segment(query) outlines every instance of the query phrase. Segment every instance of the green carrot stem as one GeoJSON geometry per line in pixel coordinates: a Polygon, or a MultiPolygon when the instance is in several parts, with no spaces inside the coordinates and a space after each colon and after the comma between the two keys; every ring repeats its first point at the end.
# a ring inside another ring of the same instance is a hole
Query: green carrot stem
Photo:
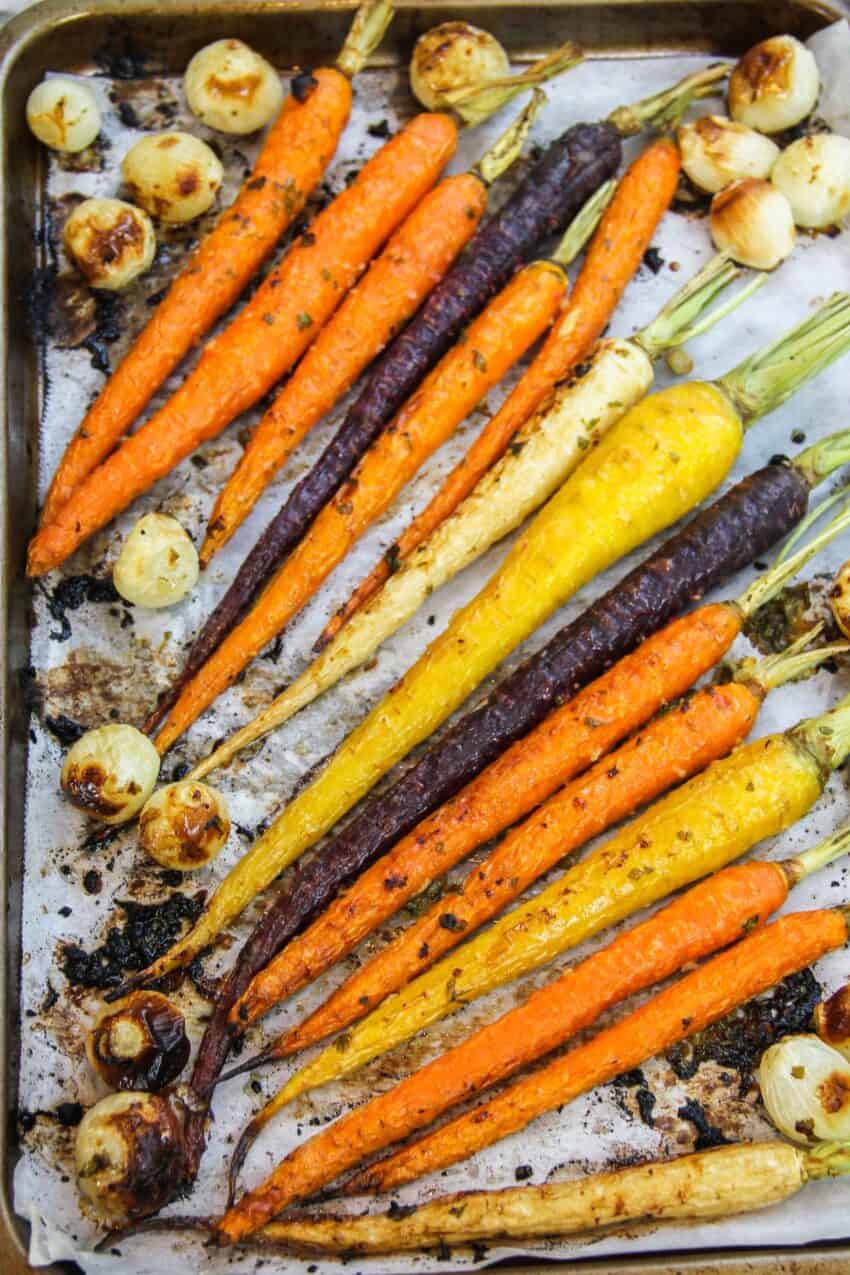
{"type": "Polygon", "coordinates": [[[568,266],[579,254],[595,230],[605,210],[612,200],[618,183],[615,179],[611,179],[598,188],[578,212],[552,256],[553,260],[564,266],[568,266]]]}
{"type": "Polygon", "coordinates": [[[519,156],[528,134],[538,114],[547,101],[545,93],[539,89],[535,89],[530,100],[510,126],[506,129],[485,153],[474,168],[486,184],[490,185],[507,171],[519,156]]]}
{"type": "Polygon", "coordinates": [[[850,695],[843,698],[834,708],[819,716],[802,722],[788,732],[788,736],[796,741],[813,756],[827,774],[838,768],[850,753],[850,695]]]}
{"type": "Polygon", "coordinates": [[[393,18],[393,6],[390,0],[368,0],[357,11],[336,62],[337,67],[347,78],[352,78],[362,70],[371,55],[380,43],[393,18]]]}
{"type": "Polygon", "coordinates": [[[716,383],[732,400],[746,428],[777,407],[793,394],[802,384],[825,368],[850,348],[850,293],[837,293],[810,317],[782,337],[745,359],[716,383]]]}
{"type": "Polygon", "coordinates": [[[823,630],[824,624],[820,623],[811,628],[785,650],[761,660],[746,656],[734,666],[733,680],[744,683],[764,697],[772,690],[808,673],[832,658],[850,651],[850,644],[842,641],[807,650],[823,630]]]}
{"type": "Polygon", "coordinates": [[[720,83],[730,74],[733,63],[716,64],[683,78],[671,87],[628,106],[621,106],[608,116],[608,120],[624,137],[637,134],[650,125],[659,129],[674,128],[687,108],[695,101],[718,92],[720,83]]]}
{"type": "Polygon", "coordinates": [[[578,65],[584,58],[583,50],[572,42],[567,42],[516,75],[493,79],[483,83],[449,91],[442,95],[446,107],[454,111],[466,126],[471,127],[478,125],[526,89],[538,86],[578,65]]]}
{"type": "MultiPolygon", "coordinates": [[[[850,524],[850,498],[842,511],[833,519],[822,532],[790,557],[780,556],[768,571],[752,583],[737,600],[735,604],[744,617],[750,616],[778,593],[818,551],[828,544],[850,524]]],[[[814,512],[819,514],[831,502],[831,498],[814,512]]]]}
{"type": "Polygon", "coordinates": [[[850,462],[850,430],[841,430],[807,448],[796,457],[793,463],[813,488],[836,469],[850,462]]]}
{"type": "Polygon", "coordinates": [[[724,253],[713,257],[676,293],[651,322],[631,339],[642,347],[653,362],[665,351],[680,345],[707,330],[727,315],[763,285],[767,280],[766,274],[758,274],[734,296],[716,310],[708,312],[708,308],[718,295],[744,272],[724,253]]]}
{"type": "Polygon", "coordinates": [[[808,1178],[814,1180],[821,1178],[842,1176],[850,1172],[850,1143],[844,1142],[823,1142],[805,1152],[805,1171],[808,1178]]]}
{"type": "Polygon", "coordinates": [[[793,884],[797,884],[850,851],[850,823],[847,823],[830,836],[816,846],[799,854],[781,864],[793,884]]]}
{"type": "Polygon", "coordinates": [[[783,562],[790,555],[794,548],[805,536],[810,528],[818,522],[825,513],[837,503],[847,499],[848,493],[846,489],[841,488],[832,493],[805,516],[787,539],[776,559],[776,564],[783,562]]]}

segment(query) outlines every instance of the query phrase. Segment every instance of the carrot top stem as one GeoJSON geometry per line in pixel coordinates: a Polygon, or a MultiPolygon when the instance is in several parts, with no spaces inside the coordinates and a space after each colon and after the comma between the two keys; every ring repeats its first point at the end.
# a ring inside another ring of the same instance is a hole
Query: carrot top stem
{"type": "MultiPolygon", "coordinates": [[[[786,547],[769,570],[750,584],[736,601],[735,605],[744,618],[748,618],[779,593],[784,586],[795,576],[808,561],[850,524],[850,500],[848,500],[842,512],[830,521],[823,531],[791,556],[786,556],[786,547]]],[[[809,525],[823,514],[834,501],[834,497],[829,497],[812,511],[805,520],[809,525]]],[[[797,531],[791,539],[797,540],[797,531]]]]}
{"type": "Polygon", "coordinates": [[[796,457],[794,462],[795,466],[807,479],[814,488],[819,481],[850,460],[850,430],[841,430],[807,448],[796,457]]]}
{"type": "Polygon", "coordinates": [[[819,716],[805,720],[786,733],[786,737],[795,741],[808,751],[827,774],[837,769],[846,759],[850,753],[850,695],[846,695],[834,708],[819,716]]]}
{"type": "MultiPolygon", "coordinates": [[[[840,501],[847,499],[847,489],[842,487],[833,492],[806,515],[788,537],[776,559],[776,566],[789,557],[795,546],[807,533],[810,528],[833,506],[840,501]]],[[[810,484],[812,480],[810,475],[804,471],[803,475],[810,484]]],[[[797,469],[797,458],[792,463],[797,469]]]]}
{"type": "Polygon", "coordinates": [[[393,18],[393,5],[390,0],[367,0],[356,12],[345,41],[336,61],[337,69],[350,79],[362,70],[371,55],[380,43],[393,18]]]}
{"type": "Polygon", "coordinates": [[[617,179],[610,179],[594,192],[575,216],[555,251],[551,255],[551,259],[565,267],[571,264],[581,251],[596,229],[605,210],[611,202],[618,184],[617,179]]]}
{"type": "Polygon", "coordinates": [[[718,63],[685,77],[668,89],[652,95],[633,104],[619,107],[608,116],[608,120],[624,137],[637,134],[650,125],[661,130],[675,127],[684,112],[692,102],[717,93],[720,84],[730,74],[733,63],[718,63]]]}
{"type": "Polygon", "coordinates": [[[785,650],[759,661],[751,657],[744,658],[736,664],[732,680],[744,684],[761,696],[765,696],[772,690],[807,673],[835,656],[846,653],[850,648],[850,643],[837,642],[813,649],[805,650],[822,631],[823,625],[818,624],[805,633],[785,650]]]}
{"type": "Polygon", "coordinates": [[[548,99],[541,89],[535,89],[530,100],[510,126],[501,134],[473,168],[486,185],[490,185],[507,171],[519,156],[527,136],[537,116],[548,99]]]}
{"type": "Polygon", "coordinates": [[[850,823],[849,822],[816,846],[797,855],[781,864],[791,884],[797,884],[850,851],[850,823]]]}
{"type": "Polygon", "coordinates": [[[654,361],[666,350],[679,346],[710,328],[736,308],[766,282],[767,275],[759,274],[723,305],[712,311],[708,310],[715,298],[744,272],[726,254],[717,254],[678,290],[670,300],[647,326],[631,338],[654,361]]]}
{"type": "Polygon", "coordinates": [[[850,1142],[822,1142],[805,1152],[804,1168],[807,1178],[811,1180],[828,1177],[838,1177],[850,1173],[850,1142]]]}
{"type": "Polygon", "coordinates": [[[850,293],[836,293],[811,316],[774,342],[757,351],[715,382],[731,399],[746,428],[788,399],[804,382],[821,371],[850,348],[850,293]]]}
{"type": "Polygon", "coordinates": [[[483,83],[449,91],[441,95],[446,108],[452,110],[466,127],[474,127],[485,120],[527,88],[536,87],[579,64],[584,58],[584,52],[578,45],[569,41],[529,66],[526,70],[515,75],[493,79],[483,83]]]}

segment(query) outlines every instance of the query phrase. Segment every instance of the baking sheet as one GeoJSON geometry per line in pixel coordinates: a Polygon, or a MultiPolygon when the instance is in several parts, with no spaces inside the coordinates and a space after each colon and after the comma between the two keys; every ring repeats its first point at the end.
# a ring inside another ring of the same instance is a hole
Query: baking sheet
{"type": "MultiPolygon", "coordinates": [[[[104,1093],[85,1063],[82,1048],[86,1024],[100,1002],[93,996],[68,998],[57,958],[65,941],[93,948],[115,918],[116,900],[162,898],[168,890],[128,834],[106,852],[79,852],[83,823],[58,795],[61,748],[43,720],[61,714],[90,726],[111,718],[138,722],[257,535],[290,487],[319,453],[341,416],[342,408],[313,432],[189,601],[162,614],[91,602],[68,614],[72,633],[65,641],[45,593],[36,595],[32,651],[36,707],[32,720],[27,815],[20,1108],[29,1127],[15,1178],[15,1207],[32,1223],[32,1263],[74,1257],[87,1272],[113,1270],[119,1252],[87,1253],[98,1232],[78,1211],[72,1168],[73,1130],[56,1117],[64,1102],[89,1105],[104,1093]]],[[[470,1161],[400,1193],[405,1203],[455,1189],[512,1185],[518,1166],[531,1166],[531,1181],[555,1180],[630,1160],[690,1150],[697,1129],[677,1114],[688,1096],[698,1098],[712,1125],[734,1139],[769,1135],[752,1090],[742,1095],[712,1064],[683,1084],[662,1060],[643,1069],[655,1101],[654,1128],[643,1123],[622,1090],[607,1086],[470,1161]]],[[[213,871],[186,881],[188,895],[221,878],[259,823],[273,817],[292,790],[392,683],[502,560],[508,541],[445,588],[361,670],[216,779],[238,827],[213,871]]],[[[212,741],[249,716],[302,668],[323,621],[428,496],[480,426],[478,415],[427,464],[383,521],[367,534],[279,644],[198,724],[162,771],[205,753],[212,741]]],[[[471,1266],[513,1254],[589,1256],[663,1249],[797,1243],[845,1236],[850,1183],[818,1184],[770,1213],[697,1227],[644,1228],[616,1238],[491,1248],[486,1254],[453,1254],[452,1267],[471,1266]]],[[[303,1098],[275,1122],[250,1156],[244,1181],[253,1186],[300,1138],[428,1059],[553,976],[566,957],[533,978],[483,999],[347,1080],[303,1098]]],[[[794,257],[736,317],[694,344],[695,374],[711,377],[801,318],[836,288],[850,288],[850,239],[802,239],[794,257]]],[[[177,516],[197,541],[220,483],[236,461],[249,419],[244,419],[176,471],[76,556],[67,572],[106,575],[124,535],[140,514],[154,508],[177,516]]],[[[593,118],[671,82],[703,61],[694,57],[592,62],[549,89],[550,105],[535,127],[532,142],[544,143],[580,118],[593,118]]],[[[779,452],[789,451],[846,425],[848,362],[829,370],[749,435],[730,483],[779,452]]],[[[654,239],[665,264],[657,276],[642,268],[611,326],[626,335],[646,321],[711,252],[704,220],[671,214],[654,239]]],[[[222,1088],[214,1105],[215,1124],[198,1182],[190,1198],[169,1212],[215,1214],[224,1204],[224,1169],[236,1133],[291,1070],[283,1066],[222,1088]]],[[[60,350],[49,341],[45,353],[41,473],[47,477],[102,377],[92,366],[90,350],[60,350]]],[[[332,190],[381,143],[368,130],[385,118],[392,127],[412,109],[400,72],[382,70],[358,79],[354,114],[328,178],[332,190]]],[[[121,1266],[140,1275],[181,1264],[203,1271],[251,1271],[276,1260],[267,1252],[211,1253],[192,1235],[178,1232],[120,1243],[121,1266]]],[[[46,188],[59,222],[70,196],[115,193],[120,158],[139,130],[118,120],[109,80],[97,76],[109,144],[97,173],[49,168],[46,188]]],[[[756,733],[781,729],[830,705],[850,688],[850,677],[842,670],[775,692],[763,710],[756,733]]],[[[850,28],[843,24],[815,38],[826,86],[821,109],[833,125],[850,134],[850,28]]],[[[850,808],[844,775],[837,775],[814,813],[768,849],[779,858],[812,843],[845,819],[850,808]]],[[[176,81],[118,86],[142,126],[188,125],[176,81]]],[[[299,1019],[394,930],[389,924],[348,960],[266,1022],[267,1031],[299,1019]]],[[[516,653],[514,664],[645,555],[647,547],[588,587],[516,653]]],[[[793,907],[850,899],[850,876],[841,864],[794,893],[793,907]]],[[[351,1269],[373,1272],[447,1270],[447,1262],[432,1255],[356,1260],[351,1269]]],[[[506,114],[463,139],[453,169],[467,167],[505,124],[506,114]]],[[[223,153],[231,192],[257,149],[238,138],[223,153]]],[[[828,991],[850,976],[850,957],[844,952],[818,965],[818,976],[828,991]]],[[[199,1036],[204,1005],[188,985],[178,996],[199,1036]]],[[[336,1270],[336,1260],[285,1257],[288,1270],[336,1270]]],[[[814,571],[831,571],[848,555],[847,538],[819,558],[814,571]]],[[[144,284],[154,294],[175,267],[165,260],[144,284]]],[[[730,598],[755,575],[751,569],[718,595],[730,598]]],[[[185,248],[182,232],[162,254],[176,259],[185,248]]],[[[126,338],[119,338],[107,351],[115,361],[126,338]]]]}

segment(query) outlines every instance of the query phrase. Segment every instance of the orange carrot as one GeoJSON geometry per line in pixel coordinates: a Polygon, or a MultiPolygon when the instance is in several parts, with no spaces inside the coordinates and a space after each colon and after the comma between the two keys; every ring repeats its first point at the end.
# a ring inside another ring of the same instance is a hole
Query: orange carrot
{"type": "Polygon", "coordinates": [[[542,402],[547,393],[573,369],[602,334],[628,282],[640,264],[658,224],[675,193],[680,170],[679,149],[669,140],[658,140],[640,155],[625,173],[593,239],[569,302],[538,354],[507,399],[430,501],[325,627],[316,645],[319,649],[328,643],[352,614],[378,590],[391,573],[391,563],[405,558],[448,517],[507,448],[511,438],[542,402]]]}
{"type": "Polygon", "coordinates": [[[562,268],[550,262],[535,262],[518,273],[469,328],[464,339],[445,356],[366,454],[353,474],[323,510],[308,532],[248,613],[183,690],[157,737],[156,747],[163,754],[210,703],[214,701],[277,633],[296,615],[364,531],[387,509],[404,484],[550,324],[566,290],[566,276],[562,268]]]}
{"type": "MultiPolygon", "coordinates": [[[[793,878],[778,864],[755,863],[723,870],[612,943],[447,1054],[333,1124],[289,1154],[259,1188],[247,1194],[218,1222],[218,1236],[229,1243],[249,1236],[294,1200],[306,1197],[364,1158],[427,1122],[483,1084],[490,1085],[588,1025],[624,997],[672,975],[685,964],[733,943],[784,901],[793,878]]],[[[847,920],[839,909],[788,915],[741,940],[591,1040],[505,1090],[500,1095],[391,1158],[398,1165],[405,1164],[404,1176],[394,1169],[392,1185],[457,1160],[523,1126],[535,1116],[627,1071],[847,941],[847,920]]],[[[385,1189],[389,1184],[386,1168],[379,1164],[358,1175],[357,1189],[385,1189]]]]}
{"type": "MultiPolygon", "coordinates": [[[[523,817],[648,720],[665,703],[679,697],[726,653],[740,631],[740,619],[734,608],[717,603],[676,620],[555,711],[528,736],[518,741],[449,802],[422,822],[370,868],[301,935],[288,944],[254,980],[231,1012],[231,1021],[246,1026],[341,959],[408,900],[482,844],[523,817]]],[[[466,935],[482,921],[481,903],[491,916],[505,904],[502,888],[491,907],[486,903],[498,878],[502,886],[516,878],[515,897],[528,886],[529,862],[518,863],[509,849],[510,865],[503,874],[485,864],[468,879],[463,892],[448,905],[444,900],[358,970],[311,1016],[293,1028],[265,1056],[286,1056],[343,1027],[429,965],[460,936],[439,923],[447,910],[457,917],[466,935]]],[[[611,760],[564,790],[562,806],[569,809],[569,829],[558,826],[551,837],[555,861],[648,799],[649,793],[681,779],[689,764],[697,721],[706,737],[711,734],[698,710],[686,716],[665,717],[647,729],[638,755],[633,741],[622,750],[636,766],[636,784],[626,766],[617,761],[618,791],[616,801],[606,774],[615,763],[611,760]],[[642,759],[657,746],[661,749],[653,765],[642,759]]],[[[749,730],[751,715],[735,711],[742,692],[730,687],[705,707],[709,716],[723,719],[723,709],[731,713],[719,751],[725,751],[749,730]]],[[[528,846],[534,856],[541,850],[534,818],[522,827],[529,830],[528,846]]],[[[707,764],[698,745],[693,764],[707,764]]],[[[540,864],[536,876],[552,865],[547,855],[540,864]]],[[[511,838],[490,857],[500,859],[511,838]]]]}
{"type": "Polygon", "coordinates": [[[396,332],[407,322],[472,235],[486,209],[487,189],[480,177],[471,172],[447,178],[417,206],[325,328],[261,420],[237,466],[217,500],[209,521],[212,528],[222,523],[232,532],[241,524],[266,486],[310,428],[328,411],[396,332]]]}
{"type": "Polygon", "coordinates": [[[315,84],[304,102],[288,97],[234,203],[199,245],[87,413],[66,450],[50,486],[42,514],[42,524],[51,523],[90,472],[106,457],[184,356],[234,303],[272,248],[303,207],[329,163],[350,113],[351,89],[348,79],[334,68],[322,68],[314,72],[315,84]]]}
{"type": "MultiPolygon", "coordinates": [[[[361,1175],[356,1189],[385,1190],[462,1159],[519,1129],[544,1112],[565,1103],[666,1050],[679,1041],[703,1029],[752,998],[848,941],[846,913],[838,908],[785,915],[699,967],[588,1042],[518,1082],[487,1103],[480,1105],[361,1175]]],[[[729,880],[727,869],[657,915],[659,920],[689,916],[692,926],[701,927],[712,924],[708,909],[719,906],[716,887],[729,880]]],[[[764,919],[765,911],[759,903],[750,918],[740,916],[740,928],[746,932],[752,921],[764,919]]],[[[753,863],[737,871],[773,869],[777,878],[779,865],[753,863]]],[[[549,1001],[537,995],[535,1009],[549,1013],[549,1001]]],[[[555,986],[562,992],[572,986],[569,972],[555,986]]],[[[666,969],[671,973],[685,964],[688,956],[666,969]]],[[[628,951],[628,959],[637,960],[640,953],[628,951]]],[[[672,940],[672,926],[663,937],[672,940]]]]}
{"type": "Polygon", "coordinates": [[[230,325],[208,345],[196,369],[159,412],[89,475],[52,523],[43,526],[30,544],[28,574],[40,575],[63,562],[69,554],[202,443],[215,436],[266,393],[299,358],[386,239],[426,193],[455,148],[458,127],[444,114],[419,114],[365,164],[354,183],[325,208],[230,325]]]}

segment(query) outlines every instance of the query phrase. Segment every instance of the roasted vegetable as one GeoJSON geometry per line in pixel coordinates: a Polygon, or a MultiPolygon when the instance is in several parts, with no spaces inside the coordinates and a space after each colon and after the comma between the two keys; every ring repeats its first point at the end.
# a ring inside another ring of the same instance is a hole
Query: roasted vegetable
{"type": "Polygon", "coordinates": [[[198,555],[190,538],[179,522],[173,517],[151,512],[138,520],[125,540],[113,569],[113,582],[118,593],[129,602],[142,607],[161,608],[180,602],[196,585],[199,572],[198,555]]]}
{"type": "Polygon", "coordinates": [[[101,1100],[85,1113],[77,1131],[75,1149],[76,1172],[79,1190],[102,1224],[116,1227],[163,1205],[178,1187],[182,1174],[180,1117],[167,1097],[148,1093],[126,1092],[111,1095],[101,1100]]]}
{"type": "MultiPolygon", "coordinates": [[[[485,843],[545,802],[524,824],[519,824],[468,877],[449,904],[439,900],[369,961],[364,962],[306,1021],[289,1029],[263,1057],[285,1056],[344,1027],[422,971],[523,892],[531,882],[589,839],[726,751],[746,735],[765,689],[824,660],[823,652],[786,654],[753,669],[746,661],[740,675],[747,687],[714,699],[685,701],[686,711],[658,720],[606,758],[605,754],[667,703],[679,698],[726,653],[746,622],[783,587],[809,554],[805,551],[756,582],[734,603],[709,605],[669,625],[558,709],[434,815],[418,825],[260,973],[230,1015],[236,1025],[248,1024],[352,950],[365,936],[477,846],[485,843]]],[[[834,528],[836,535],[850,522],[847,512],[834,528]]]]}
{"type": "Polygon", "coordinates": [[[594,236],[569,301],[555,321],[541,349],[494,416],[490,419],[460,463],[453,469],[430,502],[383,555],[376,566],[324,628],[316,648],[321,649],[357,609],[363,605],[406,557],[447,519],[499,459],[519,431],[559,383],[571,374],[601,335],[626,286],[643,259],[659,221],[674,196],[681,168],[677,149],[668,139],[657,140],[637,157],[622,178],[594,236]]]}
{"type": "Polygon", "coordinates": [[[64,793],[77,808],[107,824],[124,823],[138,813],[152,792],[159,772],[159,755],[149,739],[132,726],[114,723],[85,732],[69,749],[61,773],[61,785],[64,793]]]}
{"type": "Polygon", "coordinates": [[[768,178],[780,152],[777,144],[747,126],[718,115],[706,115],[679,127],[677,138],[682,157],[682,167],[689,178],[699,189],[715,195],[731,183],[744,178],[768,178]]]}
{"type": "Polygon", "coordinates": [[[47,147],[62,152],[77,153],[89,146],[100,133],[101,117],[96,97],[90,86],[82,80],[59,76],[51,76],[38,83],[28,97],[26,107],[27,122],[34,135],[47,147]]]}
{"type": "MultiPolygon", "coordinates": [[[[677,82],[671,89],[614,112],[607,123],[574,126],[549,145],[543,155],[498,212],[481,227],[468,250],[436,288],[409,327],[396,338],[371,373],[339,432],[312,472],[313,488],[310,522],[338,488],[373,441],[491,297],[508,282],[517,269],[527,261],[543,239],[565,226],[595,189],[617,171],[621,157],[620,134],[636,132],[712,90],[725,73],[724,68],[710,68],[677,82]]],[[[223,545],[252,507],[243,508],[235,490],[230,493],[232,509],[223,501],[215,507],[201,558],[206,562],[223,545]]],[[[266,532],[271,546],[277,519],[266,532]]],[[[279,551],[278,563],[290,544],[279,551]]]]}
{"type": "Polygon", "coordinates": [[[771,181],[787,198],[797,225],[805,228],[822,229],[838,226],[850,212],[850,139],[839,134],[817,133],[798,139],[785,149],[772,170],[771,181]]]}
{"type": "MultiPolygon", "coordinates": [[[[366,1179],[379,1190],[445,1166],[526,1126],[535,1116],[566,1103],[647,1060],[709,1024],[848,941],[847,910],[834,909],[787,914],[771,924],[746,935],[739,942],[682,977],[606,1029],[501,1091],[495,1098],[463,1114],[360,1176],[360,1186],[366,1179]]],[[[295,1148],[260,1186],[245,1194],[219,1221],[216,1233],[223,1242],[235,1242],[255,1232],[295,1199],[305,1198],[353,1163],[356,1153],[349,1139],[349,1124],[364,1111],[360,1108],[295,1148]]],[[[700,913],[699,922],[712,921],[711,913],[700,913]]]]}
{"type": "Polygon", "coordinates": [[[197,780],[182,780],[165,786],[154,793],[145,804],[139,817],[140,841],[144,850],[164,867],[184,871],[194,870],[211,862],[225,845],[230,832],[230,821],[224,800],[220,793],[197,780]]]}
{"type": "Polygon", "coordinates": [[[781,132],[798,124],[814,109],[820,90],[820,79],[815,56],[798,39],[789,35],[779,35],[765,40],[754,46],[741,58],[730,76],[728,95],[729,108],[732,118],[762,133],[772,134],[781,132]]]}
{"type": "Polygon", "coordinates": [[[156,237],[150,219],[144,211],[120,199],[92,198],[84,200],[74,208],[64,225],[62,235],[64,248],[70,260],[92,287],[112,291],[121,290],[151,266],[156,250],[156,237]]]}
{"type": "Polygon", "coordinates": [[[814,1027],[819,1037],[828,1044],[837,1050],[850,1062],[850,984],[846,984],[829,998],[817,1006],[814,1015],[814,1027]]]}
{"type": "Polygon", "coordinates": [[[762,1056],[758,1070],[758,1079],[762,1100],[773,1123],[790,1140],[807,1145],[825,1139],[836,1140],[846,1136],[850,1128],[850,1066],[840,1052],[815,1035],[798,1034],[784,1037],[768,1048],[762,1056]]]}
{"type": "Polygon", "coordinates": [[[209,146],[199,138],[181,131],[147,135],[134,144],[122,160],[121,170],[123,182],[132,199],[158,220],[168,223],[184,223],[195,219],[207,211],[214,202],[223,178],[222,163],[209,146]]]}
{"type": "Polygon", "coordinates": [[[420,103],[428,110],[451,109],[451,92],[469,88],[487,81],[506,77],[511,69],[508,55],[498,40],[488,32],[469,23],[455,21],[439,24],[421,35],[414,46],[409,71],[411,90],[420,103]]]}
{"type": "Polygon", "coordinates": [[[700,382],[668,389],[645,399],[618,423],[531,523],[487,585],[456,616],[399,683],[350,734],[317,779],[298,795],[221,883],[196,926],[165,955],[137,978],[139,982],[159,978],[168,970],[190,961],[288,865],[329,830],[386,772],[441,724],[495,667],[519,643],[586,582],[655,533],[680,518],[720,482],[737,458],[746,425],[780,402],[817,370],[829,364],[850,345],[850,297],[837,296],[784,338],[747,359],[715,384],[700,382]]]}
{"type": "MultiPolygon", "coordinates": [[[[550,498],[612,427],[645,396],[653,381],[653,363],[664,351],[688,340],[696,327],[703,332],[716,318],[711,314],[697,322],[701,312],[739,272],[723,257],[714,259],[668,303],[654,321],[628,341],[611,338],[599,342],[583,363],[579,374],[565,379],[517,434],[507,454],[481,478],[476,487],[445,522],[409,556],[402,554],[380,593],[357,613],[320,656],[255,719],[218,747],[218,764],[288,719],[368,659],[440,587],[513,530],[550,498]]],[[[754,281],[716,314],[719,319],[763,282],[763,277],[754,281]]],[[[372,576],[363,585],[367,598],[371,590],[372,576]]]]}
{"type": "Polygon", "coordinates": [[[321,512],[307,533],[252,606],[193,677],[186,682],[159,730],[155,744],[162,755],[286,626],[297,615],[366,530],[380,517],[427,458],[444,442],[550,325],[566,293],[567,273],[556,261],[537,261],[519,271],[470,326],[463,339],[447,353],[364,456],[350,478],[321,512]]]}
{"type": "Polygon", "coordinates": [[[661,1163],[649,1163],[582,1177],[577,1180],[439,1197],[411,1210],[392,1209],[384,1215],[307,1216],[271,1222],[256,1235],[264,1243],[292,1248],[342,1253],[387,1253],[438,1246],[442,1248],[491,1241],[579,1235],[638,1222],[723,1218],[768,1207],[790,1198],[806,1183],[850,1172],[850,1152],[845,1146],[829,1144],[806,1151],[775,1141],[716,1148],[661,1163]]]}
{"type": "Polygon", "coordinates": [[[772,270],[790,254],[795,244],[794,219],[790,205],[782,192],[765,179],[747,178],[734,183],[715,195],[711,205],[710,226],[713,241],[718,249],[729,254],[741,263],[762,270],[772,270]]]}
{"type": "Polygon", "coordinates": [[[184,356],[230,308],[288,226],[295,220],[331,159],[349,114],[352,94],[348,77],[358,72],[380,39],[393,13],[388,0],[368,0],[357,13],[336,68],[317,68],[305,93],[287,98],[234,202],[194,252],[77,429],[52,480],[42,514],[42,523],[50,523],[87,476],[109,453],[184,356]]]}
{"type": "Polygon", "coordinates": [[[219,40],[205,46],[193,55],[185,71],[183,85],[189,107],[193,114],[209,127],[230,134],[247,134],[264,127],[279,111],[284,97],[280,77],[271,64],[241,40],[231,38],[219,40]]]}
{"type": "MultiPolygon", "coordinates": [[[[297,491],[304,510],[296,526],[302,536],[384,430],[490,299],[507,285],[517,270],[527,261],[541,240],[567,224],[589,195],[616,172],[621,156],[619,137],[610,125],[577,125],[551,146],[500,210],[481,226],[463,256],[436,286],[416,316],[385,350],[331,443],[297,491]]],[[[200,558],[206,563],[226,543],[250,511],[265,484],[253,471],[259,458],[256,450],[239,466],[214,507],[200,558]]],[[[257,546],[276,568],[293,545],[288,501],[257,546]]],[[[267,564],[263,576],[250,582],[254,596],[273,568],[267,564]]]]}
{"type": "Polygon", "coordinates": [[[366,162],[353,182],[317,215],[309,229],[266,277],[247,304],[205,349],[199,362],[168,401],[137,431],[85,478],[51,522],[45,522],[30,543],[28,571],[38,575],[58,564],[203,442],[215,437],[235,418],[255,403],[294,365],[376,253],[434,183],[456,145],[457,129],[446,115],[416,115],[366,162]]]}
{"type": "Polygon", "coordinates": [[[183,1014],[163,994],[152,991],[137,991],[101,1014],[87,1038],[86,1051],[90,1064],[112,1088],[157,1091],[177,1078],[188,1060],[190,1049],[183,1014]]]}
{"type": "MultiPolygon", "coordinates": [[[[737,858],[767,836],[775,835],[803,816],[821,794],[829,774],[850,753],[850,699],[822,717],[802,723],[790,732],[743,744],[649,808],[543,890],[435,964],[382,1003],[344,1035],[344,1049],[332,1044],[291,1077],[269,1106],[277,1110],[296,1095],[352,1071],[485,992],[527,974],[604,929],[737,858]]],[[[559,813],[556,828],[569,815],[555,795],[548,806],[559,813]]],[[[537,837],[545,836],[545,815],[530,818],[537,837]]]]}

